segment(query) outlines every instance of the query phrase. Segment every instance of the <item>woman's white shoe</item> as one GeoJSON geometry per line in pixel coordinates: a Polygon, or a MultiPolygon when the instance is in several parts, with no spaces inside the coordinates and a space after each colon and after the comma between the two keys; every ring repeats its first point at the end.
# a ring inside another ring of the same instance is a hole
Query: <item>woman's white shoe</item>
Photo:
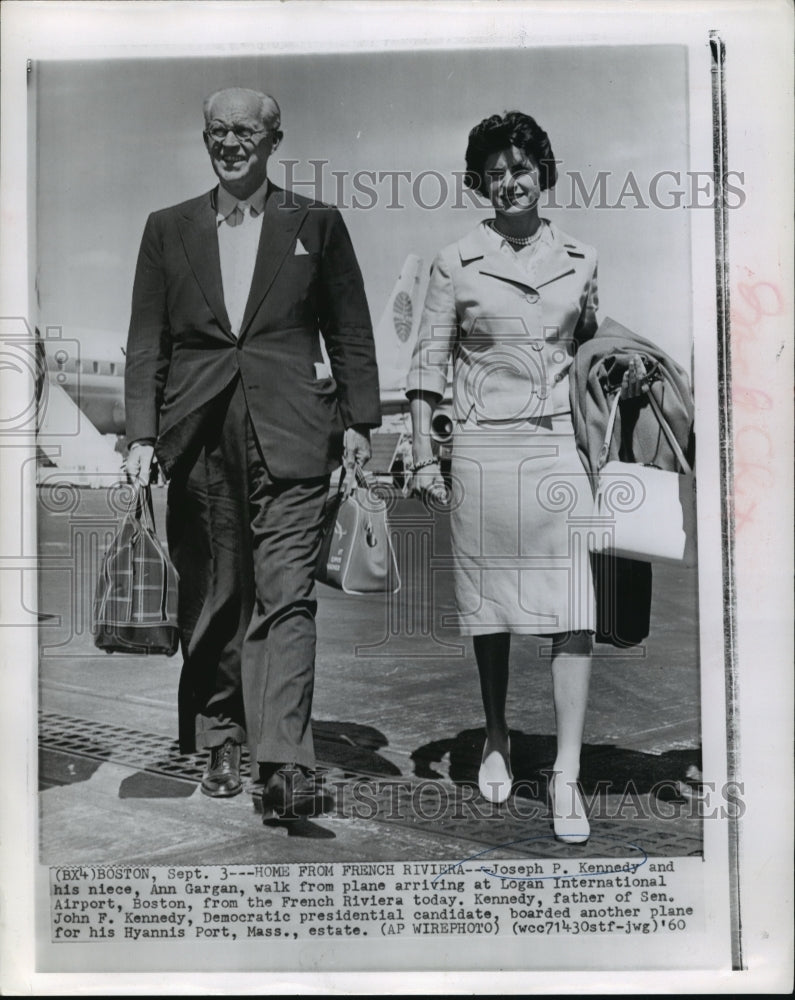
{"type": "MultiPolygon", "coordinates": [[[[506,801],[510,794],[513,782],[513,777],[506,762],[506,758],[498,751],[493,751],[486,755],[486,747],[484,747],[484,754],[478,776],[478,784],[480,792],[488,801],[499,804],[506,801]]],[[[508,748],[508,761],[510,758],[510,749],[508,748]]]]}
{"type": "Polygon", "coordinates": [[[590,826],[576,780],[567,779],[559,772],[555,772],[549,786],[550,797],[553,819],[553,828],[555,837],[566,843],[575,844],[585,843],[590,837],[590,826]]]}

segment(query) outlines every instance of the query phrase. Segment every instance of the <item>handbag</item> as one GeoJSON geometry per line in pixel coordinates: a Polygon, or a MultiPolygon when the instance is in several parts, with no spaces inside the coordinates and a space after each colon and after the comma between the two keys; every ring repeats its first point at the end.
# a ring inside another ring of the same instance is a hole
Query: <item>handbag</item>
{"type": "Polygon", "coordinates": [[[672,563],[687,567],[695,567],[697,554],[696,537],[696,484],[692,470],[656,399],[650,392],[646,397],[683,472],[663,470],[655,466],[624,462],[619,460],[607,461],[621,392],[616,390],[610,411],[605,439],[597,463],[597,480],[593,510],[594,522],[590,548],[595,553],[620,556],[648,562],[672,563]]]}
{"type": "Polygon", "coordinates": [[[401,582],[387,522],[387,506],[384,500],[374,495],[368,488],[362,472],[357,465],[355,474],[356,484],[348,496],[343,499],[342,490],[345,473],[344,468],[337,492],[327,503],[324,515],[322,539],[316,573],[316,580],[349,594],[396,593],[400,588],[401,582]]]}
{"type": "Polygon", "coordinates": [[[136,486],[130,506],[103,559],[95,591],[92,628],[95,645],[109,653],[154,654],[173,656],[179,647],[179,635],[176,623],[177,601],[177,585],[176,574],[156,534],[150,486],[136,486]]]}

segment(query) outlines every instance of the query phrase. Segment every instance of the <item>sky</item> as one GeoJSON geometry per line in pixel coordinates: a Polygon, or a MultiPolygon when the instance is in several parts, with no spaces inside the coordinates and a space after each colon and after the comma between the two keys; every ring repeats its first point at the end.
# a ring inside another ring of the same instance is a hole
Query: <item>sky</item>
{"type": "MultiPolygon", "coordinates": [[[[436,252],[491,215],[486,203],[459,194],[454,174],[463,170],[468,131],[485,116],[515,108],[533,115],[549,134],[561,174],[552,208],[542,199],[541,214],[572,235],[595,246],[599,254],[600,317],[610,316],[661,346],[689,369],[692,337],[689,212],[650,205],[649,185],[659,171],[679,172],[682,185],[670,178],[659,185],[659,197],[671,201],[670,188],[684,187],[689,163],[686,51],[676,46],[565,47],[294,55],[105,60],[37,63],[37,279],[40,327],[61,326],[64,338],[95,330],[110,353],[125,342],[133,277],[140,238],[148,213],[208,191],[216,183],[202,139],[202,97],[223,86],[247,86],[273,94],[281,104],[284,138],[269,166],[270,179],[282,184],[290,176],[297,191],[340,206],[356,249],[374,322],[379,318],[407,253],[421,256],[425,275],[436,252]],[[578,172],[590,190],[600,171],[608,172],[602,206],[572,205],[572,173],[578,172]],[[641,209],[632,193],[614,208],[630,173],[648,207],[641,209]],[[359,193],[360,208],[353,205],[355,176],[361,188],[374,187],[375,196],[359,193]],[[363,170],[387,174],[381,181],[362,175],[363,170]],[[397,178],[397,171],[409,172],[411,180],[397,178]]],[[[390,344],[379,344],[379,357],[388,356],[390,344]]]]}

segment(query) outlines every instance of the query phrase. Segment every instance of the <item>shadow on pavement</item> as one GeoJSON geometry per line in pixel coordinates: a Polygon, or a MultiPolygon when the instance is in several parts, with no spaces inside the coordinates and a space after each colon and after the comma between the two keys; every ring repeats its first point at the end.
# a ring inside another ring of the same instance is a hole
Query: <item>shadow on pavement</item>
{"type": "MultiPolygon", "coordinates": [[[[580,783],[585,794],[592,795],[623,794],[628,790],[640,794],[653,791],[664,794],[677,783],[686,783],[701,768],[701,752],[699,748],[668,751],[658,755],[606,745],[583,744],[580,783]]],[[[484,729],[461,730],[456,736],[424,744],[411,754],[415,774],[420,778],[437,779],[444,777],[443,759],[449,754],[449,779],[456,783],[475,783],[477,779],[485,736],[484,729]]],[[[552,735],[527,734],[517,730],[511,730],[511,766],[517,786],[516,794],[523,794],[522,784],[536,787],[545,793],[549,773],[553,767],[556,753],[556,738],[552,735]]]]}
{"type": "Polygon", "coordinates": [[[102,760],[60,753],[43,748],[39,752],[39,789],[44,790],[50,788],[73,784],[89,780],[102,764],[102,760]]]}
{"type": "Polygon", "coordinates": [[[336,839],[336,834],[332,831],[307,818],[299,818],[292,820],[284,820],[273,817],[263,821],[264,826],[273,829],[282,829],[286,830],[288,837],[295,837],[307,839],[336,839]]]}
{"type": "Polygon", "coordinates": [[[352,722],[332,721],[313,721],[312,727],[317,759],[325,764],[340,768],[344,771],[361,772],[378,775],[401,775],[400,768],[376,752],[380,749],[388,745],[388,738],[375,727],[352,722]]]}
{"type": "Polygon", "coordinates": [[[141,771],[131,775],[123,780],[119,786],[119,798],[188,798],[196,792],[196,783],[164,775],[141,771]]]}

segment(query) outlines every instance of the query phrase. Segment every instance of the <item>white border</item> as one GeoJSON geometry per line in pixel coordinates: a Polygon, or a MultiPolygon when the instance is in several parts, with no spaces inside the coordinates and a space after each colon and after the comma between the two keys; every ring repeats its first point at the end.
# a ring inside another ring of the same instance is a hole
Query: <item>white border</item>
{"type": "MultiPolygon", "coordinates": [[[[791,766],[791,464],[789,460],[792,304],[789,279],[792,272],[792,10],[788,3],[650,3],[629,13],[621,3],[407,3],[295,5],[226,3],[4,4],[2,45],[2,233],[0,279],[2,315],[26,315],[30,277],[23,247],[27,231],[24,123],[26,58],[93,58],[190,55],[257,51],[257,44],[239,45],[237,38],[264,37],[263,13],[267,13],[267,40],[286,52],[419,47],[428,47],[571,44],[574,32],[583,43],[705,43],[709,29],[718,29],[727,46],[730,167],[745,170],[750,197],[741,213],[729,214],[732,288],[750,272],[778,285],[785,296],[786,312],[764,322],[751,375],[775,399],[774,409],[753,416],[773,440],[776,489],[760,492],[754,528],[737,536],[739,696],[746,812],[742,825],[742,907],[744,974],[723,971],[647,973],[427,973],[385,977],[371,974],[237,974],[37,975],[33,970],[33,916],[29,904],[36,851],[35,768],[21,766],[18,747],[27,746],[29,762],[35,759],[35,670],[27,673],[19,665],[35,662],[35,633],[18,629],[0,648],[4,685],[2,734],[5,766],[4,798],[14,806],[2,809],[3,935],[0,954],[5,992],[153,993],[232,992],[505,992],[732,992],[787,991],[792,955],[791,852],[792,839],[791,766]]],[[[3,450],[1,554],[18,553],[24,559],[36,550],[32,539],[18,539],[21,455],[3,450]]],[[[719,656],[702,668],[706,754],[708,719],[724,696],[719,656]]],[[[714,314],[714,305],[696,296],[696,317],[714,314]]],[[[696,337],[697,369],[713,342],[696,337]]],[[[699,411],[715,412],[702,384],[698,386],[699,411]]],[[[715,590],[702,586],[702,624],[715,590]]],[[[701,550],[702,567],[719,554],[701,550]]],[[[702,229],[693,237],[704,247],[709,235],[702,229]]],[[[718,646],[723,636],[706,637],[718,646]]]]}

